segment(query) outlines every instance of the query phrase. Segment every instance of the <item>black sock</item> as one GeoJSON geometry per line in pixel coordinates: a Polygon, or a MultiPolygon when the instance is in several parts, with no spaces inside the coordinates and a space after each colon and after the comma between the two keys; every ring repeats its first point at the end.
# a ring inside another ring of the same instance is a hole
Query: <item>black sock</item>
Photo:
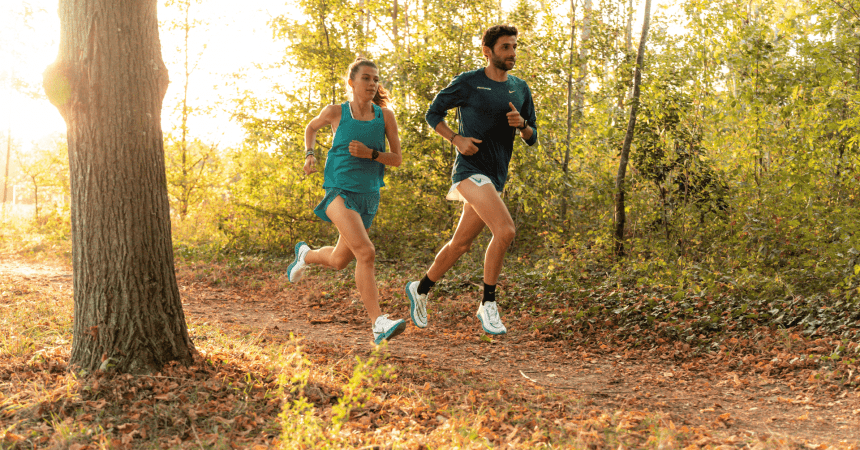
{"type": "Polygon", "coordinates": [[[424,295],[428,293],[431,288],[435,285],[435,282],[430,280],[426,274],[420,281],[418,286],[417,291],[419,295],[424,295]]]}
{"type": "Polygon", "coordinates": [[[489,285],[485,283],[484,284],[483,298],[482,303],[492,302],[496,302],[495,293],[496,289],[496,285],[489,285]]]}

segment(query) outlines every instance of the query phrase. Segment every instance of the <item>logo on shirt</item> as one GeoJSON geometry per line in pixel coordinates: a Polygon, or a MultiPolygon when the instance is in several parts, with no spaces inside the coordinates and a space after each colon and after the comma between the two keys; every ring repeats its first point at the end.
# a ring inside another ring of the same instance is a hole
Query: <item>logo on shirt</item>
{"type": "Polygon", "coordinates": [[[491,88],[479,86],[477,86],[477,89],[490,90],[491,90],[491,88]]]}
{"type": "Polygon", "coordinates": [[[509,92],[509,93],[513,93],[516,91],[512,90],[510,91],[509,92]]]}

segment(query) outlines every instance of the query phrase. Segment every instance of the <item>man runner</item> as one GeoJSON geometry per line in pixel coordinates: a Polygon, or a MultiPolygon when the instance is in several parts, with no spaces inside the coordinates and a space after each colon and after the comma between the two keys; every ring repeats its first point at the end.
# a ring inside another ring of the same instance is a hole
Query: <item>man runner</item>
{"type": "Polygon", "coordinates": [[[485,332],[492,334],[503,334],[507,331],[500,318],[495,298],[495,290],[505,254],[515,236],[515,225],[507,208],[500,195],[505,185],[515,137],[517,133],[530,147],[537,142],[536,118],[532,95],[526,82],[508,73],[515,66],[518,31],[514,26],[496,25],[486,30],[482,39],[482,51],[487,60],[486,67],[460,74],[444,89],[437,94],[426,114],[426,120],[433,129],[457,148],[452,174],[453,184],[446,199],[464,202],[462,215],[453,237],[441,250],[421,281],[407,282],[406,292],[410,302],[410,313],[413,323],[422,329],[427,326],[427,302],[429,290],[455,263],[470,247],[485,225],[489,227],[493,236],[485,253],[483,297],[477,315],[485,332]],[[451,108],[459,108],[460,124],[457,132],[452,131],[443,119],[451,108]]]}

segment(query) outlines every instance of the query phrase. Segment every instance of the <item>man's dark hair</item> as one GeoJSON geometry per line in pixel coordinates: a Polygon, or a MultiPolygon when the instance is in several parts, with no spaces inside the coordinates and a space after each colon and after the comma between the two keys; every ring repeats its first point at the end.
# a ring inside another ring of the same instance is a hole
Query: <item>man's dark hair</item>
{"type": "Polygon", "coordinates": [[[482,38],[482,45],[488,47],[492,50],[499,37],[504,36],[518,36],[518,31],[515,26],[507,25],[496,25],[487,29],[482,38]]]}

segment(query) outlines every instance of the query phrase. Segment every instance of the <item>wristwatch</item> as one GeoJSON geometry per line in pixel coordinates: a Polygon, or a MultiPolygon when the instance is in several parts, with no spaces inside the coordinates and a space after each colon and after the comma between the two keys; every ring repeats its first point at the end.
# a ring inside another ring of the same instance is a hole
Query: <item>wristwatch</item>
{"type": "Polygon", "coordinates": [[[371,158],[372,160],[376,160],[378,158],[379,154],[379,152],[378,151],[374,149],[372,152],[371,158]]]}
{"type": "Polygon", "coordinates": [[[527,121],[524,118],[523,121],[524,122],[522,127],[517,127],[518,129],[522,131],[526,129],[529,126],[527,121]]]}

